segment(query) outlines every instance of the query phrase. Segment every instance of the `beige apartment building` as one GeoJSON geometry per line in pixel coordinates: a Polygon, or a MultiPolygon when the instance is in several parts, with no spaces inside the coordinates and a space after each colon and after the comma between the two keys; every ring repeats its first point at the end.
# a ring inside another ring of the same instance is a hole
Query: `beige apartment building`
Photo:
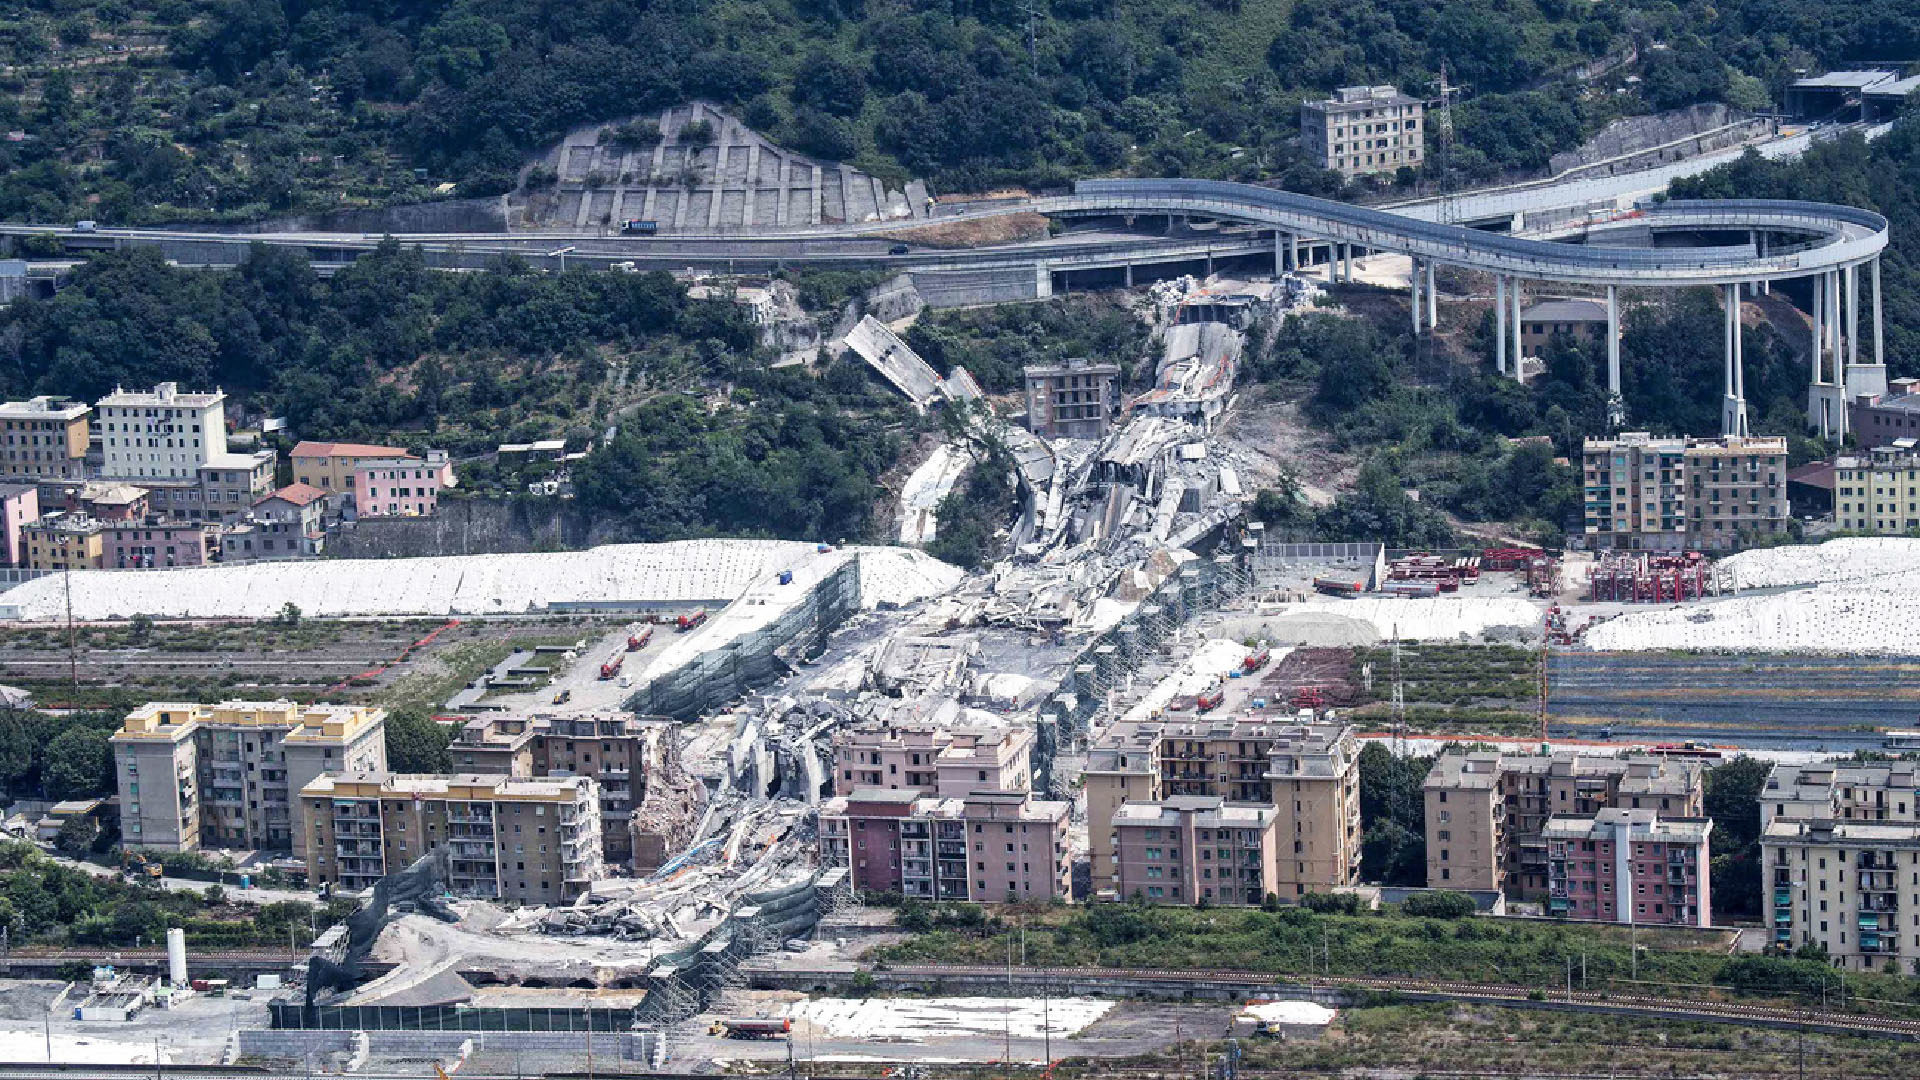
{"type": "Polygon", "coordinates": [[[370,771],[325,774],[312,780],[299,793],[300,827],[306,836],[306,861],[310,880],[357,893],[444,844],[450,851],[449,886],[454,895],[531,904],[569,903],[604,874],[597,783],[587,776],[528,780],[499,775],[412,775],[370,771]]]}
{"type": "Polygon", "coordinates": [[[24,478],[82,478],[87,474],[86,461],[90,439],[89,417],[92,408],[84,403],[73,403],[44,395],[0,404],[0,475],[24,478]]]}
{"type": "Polygon", "coordinates": [[[1424,780],[1428,886],[1473,891],[1500,890],[1517,899],[1541,898],[1549,892],[1551,865],[1545,831],[1551,818],[1593,818],[1606,808],[1649,809],[1664,818],[1700,817],[1703,812],[1704,770],[1700,761],[1662,756],[1584,757],[1575,754],[1525,755],[1476,752],[1442,754],[1424,780]]]}
{"type": "Polygon", "coordinates": [[[457,771],[484,774],[499,774],[519,778],[586,776],[597,781],[602,816],[601,831],[604,858],[610,863],[630,863],[634,854],[630,821],[634,809],[644,797],[649,762],[659,761],[662,737],[670,738],[672,725],[664,721],[644,721],[631,712],[565,714],[487,714],[467,720],[448,748],[457,771]]]}
{"type": "Polygon", "coordinates": [[[1217,796],[1176,796],[1157,803],[1131,803],[1121,806],[1110,822],[1118,872],[1112,891],[1121,899],[1140,899],[1150,903],[1208,903],[1248,906],[1261,904],[1279,876],[1280,846],[1276,825],[1278,815],[1273,805],[1228,804],[1217,796]]]}
{"type": "Polygon", "coordinates": [[[1920,973],[1920,765],[1906,761],[1869,764],[1817,763],[1774,766],[1761,792],[1763,897],[1767,900],[1775,947],[1785,950],[1807,945],[1822,946],[1835,964],[1850,969],[1920,973]]]}
{"type": "MultiPolygon", "coordinates": [[[[1120,890],[1137,876],[1126,866],[1113,825],[1131,804],[1153,805],[1190,797],[1219,799],[1223,804],[1267,807],[1277,855],[1271,873],[1262,874],[1265,888],[1284,899],[1358,883],[1360,849],[1357,745],[1349,727],[1338,724],[1279,722],[1256,718],[1222,718],[1218,720],[1119,722],[1091,748],[1084,773],[1094,894],[1114,899],[1133,894],[1120,890]]],[[[1189,888],[1183,891],[1188,903],[1197,898],[1189,888]]],[[[1151,817],[1160,811],[1144,810],[1138,813],[1151,817]]]]}
{"type": "Polygon", "coordinates": [[[286,701],[230,701],[217,704],[149,703],[131,712],[111,739],[125,846],[185,852],[208,847],[291,850],[297,857],[305,853],[305,838],[297,826],[294,804],[301,789],[322,773],[339,770],[378,771],[386,768],[385,710],[361,706],[301,705],[286,701]]]}
{"type": "Polygon", "coordinates": [[[1585,493],[1584,533],[1593,547],[1656,551],[1694,548],[1717,550],[1736,546],[1744,534],[1772,534],[1785,530],[1789,515],[1786,487],[1786,439],[1777,437],[1725,437],[1710,439],[1655,438],[1646,432],[1628,432],[1611,439],[1587,439],[1583,445],[1582,468],[1585,493]]]}
{"type": "Polygon", "coordinates": [[[1841,456],[1834,461],[1834,509],[1836,526],[1850,531],[1894,535],[1920,531],[1920,448],[1915,438],[1901,438],[1886,446],[1874,448],[1866,455],[1841,456]]]}
{"type": "Polygon", "coordinates": [[[1404,94],[1392,85],[1340,87],[1330,99],[1304,102],[1301,107],[1302,146],[1320,168],[1337,171],[1350,178],[1368,174],[1394,172],[1403,167],[1418,169],[1424,160],[1424,101],[1404,94]]]}
{"type": "Polygon", "coordinates": [[[951,725],[927,722],[869,724],[835,732],[833,743],[834,791],[846,797],[863,788],[908,791],[957,799],[977,791],[1030,791],[1033,734],[1030,729],[1007,726],[951,725]]]}

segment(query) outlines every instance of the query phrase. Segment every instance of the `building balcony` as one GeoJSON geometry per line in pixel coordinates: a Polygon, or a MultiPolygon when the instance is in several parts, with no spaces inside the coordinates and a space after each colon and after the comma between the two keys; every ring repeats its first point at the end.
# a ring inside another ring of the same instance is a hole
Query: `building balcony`
{"type": "Polygon", "coordinates": [[[1784,907],[1790,905],[1792,901],[1791,890],[1786,888],[1776,888],[1774,892],[1774,905],[1784,907]]]}

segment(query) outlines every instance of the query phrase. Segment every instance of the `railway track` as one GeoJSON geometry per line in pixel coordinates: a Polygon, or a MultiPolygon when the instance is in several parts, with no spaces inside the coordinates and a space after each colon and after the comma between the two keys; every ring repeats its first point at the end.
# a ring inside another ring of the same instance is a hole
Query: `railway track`
{"type": "MultiPolygon", "coordinates": [[[[1021,977],[1054,977],[1073,981],[1114,980],[1137,982],[1192,983],[1252,987],[1312,986],[1333,989],[1359,989],[1467,1000],[1521,1004],[1554,1003],[1685,1019],[1712,1018],[1756,1026],[1817,1027],[1920,1040],[1920,1021],[1827,1009],[1796,1009],[1704,999],[1580,991],[1547,993],[1538,988],[1444,980],[1384,977],[1331,978],[1239,970],[1150,970],[1085,967],[1043,968],[1027,967],[1010,969],[1021,977]]],[[[985,965],[892,965],[885,971],[902,975],[1000,977],[1008,974],[1008,968],[985,965]]]]}

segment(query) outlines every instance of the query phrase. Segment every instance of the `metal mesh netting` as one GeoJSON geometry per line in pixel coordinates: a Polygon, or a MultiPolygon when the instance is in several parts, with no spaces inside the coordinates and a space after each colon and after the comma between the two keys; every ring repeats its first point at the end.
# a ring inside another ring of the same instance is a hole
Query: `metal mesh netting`
{"type": "Polygon", "coordinates": [[[687,720],[720,706],[781,676],[789,661],[814,657],[824,648],[826,637],[858,610],[860,599],[860,573],[857,559],[850,559],[809,589],[801,601],[763,627],[746,634],[646,683],[631,696],[625,707],[638,713],[687,720]]]}

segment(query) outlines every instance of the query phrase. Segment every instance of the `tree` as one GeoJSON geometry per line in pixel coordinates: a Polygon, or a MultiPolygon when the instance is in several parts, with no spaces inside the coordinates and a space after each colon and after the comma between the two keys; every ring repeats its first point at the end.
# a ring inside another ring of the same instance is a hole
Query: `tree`
{"type": "Polygon", "coordinates": [[[1435,759],[1431,757],[1400,757],[1380,743],[1369,743],[1359,754],[1362,842],[1362,876],[1368,881],[1397,886],[1425,885],[1426,864],[1424,780],[1435,759]]]}
{"type": "Polygon", "coordinates": [[[68,857],[79,858],[89,853],[100,832],[97,820],[90,814],[73,815],[63,822],[55,840],[55,848],[68,857]]]}
{"type": "Polygon", "coordinates": [[[110,794],[114,786],[112,759],[108,733],[94,728],[76,725],[58,735],[47,748],[43,774],[43,785],[50,797],[58,799],[84,798],[110,794]]]}
{"type": "Polygon", "coordinates": [[[1761,850],[1758,843],[1760,827],[1760,795],[1771,767],[1765,762],[1743,755],[1708,769],[1705,776],[1704,812],[1715,823],[1710,838],[1710,876],[1716,920],[1728,922],[1758,916],[1762,911],[1763,874],[1761,850]]]}
{"type": "Polygon", "coordinates": [[[452,732],[423,712],[411,709],[397,709],[389,714],[385,728],[388,768],[395,773],[445,774],[453,770],[453,762],[449,749],[452,732]]]}
{"type": "Polygon", "coordinates": [[[150,642],[154,624],[152,617],[143,613],[136,613],[129,622],[129,643],[135,646],[145,646],[150,642]]]}
{"type": "Polygon", "coordinates": [[[1472,897],[1460,892],[1448,890],[1433,890],[1412,894],[1401,905],[1405,913],[1412,916],[1445,919],[1458,919],[1472,916],[1478,908],[1472,897]]]}
{"type": "Polygon", "coordinates": [[[276,625],[286,628],[297,628],[301,623],[303,616],[302,610],[292,601],[287,601],[282,607],[275,620],[276,625]]]}

